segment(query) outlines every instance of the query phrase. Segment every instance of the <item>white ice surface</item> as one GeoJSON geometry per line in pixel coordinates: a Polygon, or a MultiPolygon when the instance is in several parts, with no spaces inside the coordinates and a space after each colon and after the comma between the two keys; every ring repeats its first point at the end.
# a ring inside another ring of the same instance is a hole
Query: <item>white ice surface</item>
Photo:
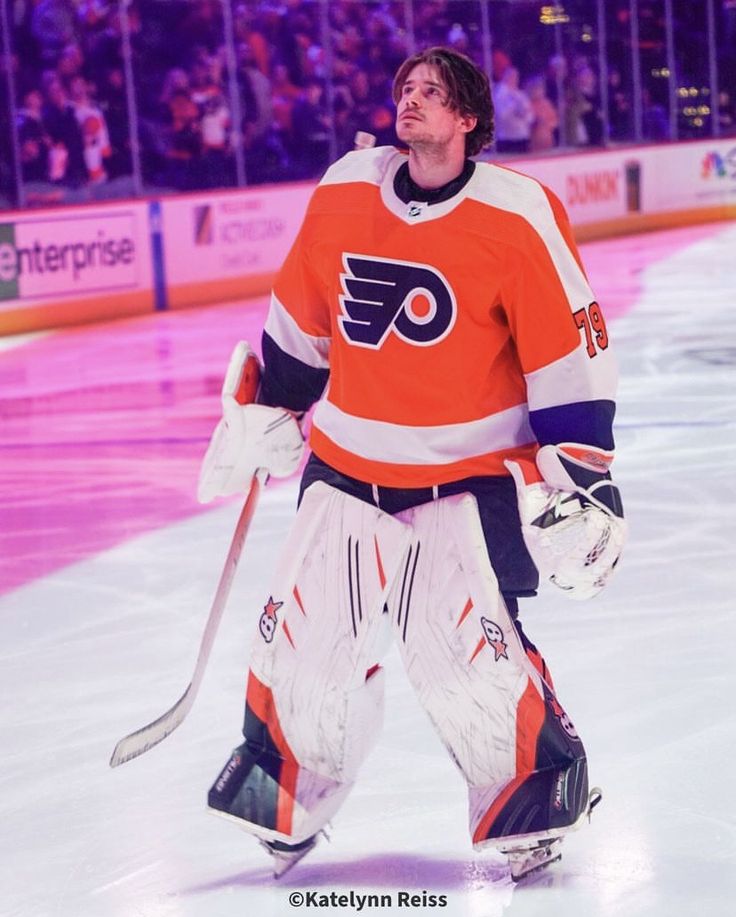
{"type": "MultiPolygon", "coordinates": [[[[472,854],[467,836],[464,786],[410,692],[395,652],[387,660],[388,699],[385,728],[355,790],[334,824],[331,844],[323,844],[278,885],[271,880],[266,856],[250,837],[204,811],[206,790],[239,737],[248,647],[271,569],[293,513],[295,485],[272,488],[263,497],[200,695],[188,720],[158,748],[112,772],[106,764],[116,739],[156,717],[179,696],[191,674],[199,638],[239,506],[232,504],[136,539],[0,598],[0,914],[7,917],[268,917],[318,911],[289,905],[291,892],[390,894],[394,907],[365,908],[363,913],[596,917],[730,916],[736,906],[736,800],[731,771],[736,751],[734,696],[736,541],[734,486],[736,359],[736,228],[732,226],[647,270],[640,304],[612,327],[622,372],[615,472],[624,494],[632,535],[617,577],[607,591],[591,603],[572,604],[548,591],[522,608],[527,632],[546,655],[563,702],[587,745],[593,782],[604,788],[604,800],[590,825],[567,840],[562,863],[523,887],[512,888],[499,859],[472,854]],[[447,907],[397,907],[401,891],[447,895],[447,907]]],[[[319,913],[354,914],[358,906],[330,907],[319,913]]]]}

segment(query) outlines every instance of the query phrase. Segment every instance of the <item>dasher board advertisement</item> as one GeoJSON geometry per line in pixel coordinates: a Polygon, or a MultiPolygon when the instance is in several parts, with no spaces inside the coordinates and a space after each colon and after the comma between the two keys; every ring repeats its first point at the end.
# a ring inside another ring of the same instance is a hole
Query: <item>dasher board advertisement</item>
{"type": "Polygon", "coordinates": [[[51,299],[78,298],[88,295],[115,293],[139,288],[144,273],[140,242],[142,234],[134,211],[115,211],[84,214],[21,216],[0,223],[0,312],[51,299]]]}
{"type": "Polygon", "coordinates": [[[261,189],[210,193],[162,200],[166,279],[170,294],[175,297],[176,287],[247,276],[273,274],[278,270],[297,233],[314,187],[311,183],[261,189]]]}
{"type": "Polygon", "coordinates": [[[573,225],[577,227],[634,216],[689,212],[708,208],[736,206],[736,138],[646,146],[515,161],[508,165],[536,178],[551,188],[563,202],[573,225]]]}

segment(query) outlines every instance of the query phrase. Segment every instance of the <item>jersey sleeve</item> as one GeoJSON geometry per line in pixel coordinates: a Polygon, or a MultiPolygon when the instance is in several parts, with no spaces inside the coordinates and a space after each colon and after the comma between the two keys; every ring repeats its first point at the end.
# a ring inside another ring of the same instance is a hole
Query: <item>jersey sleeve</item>
{"type": "Polygon", "coordinates": [[[329,378],[329,355],[331,339],[330,321],[325,288],[320,282],[314,267],[309,239],[313,217],[308,211],[299,233],[291,248],[275,281],[262,339],[264,370],[259,399],[262,403],[282,407],[296,411],[305,411],[320,398],[329,378]]]}
{"type": "Polygon", "coordinates": [[[530,423],[539,445],[578,442],[608,450],[613,449],[612,423],[615,411],[616,365],[603,315],[586,278],[564,208],[547,189],[530,216],[521,241],[509,246],[506,281],[502,288],[503,303],[526,383],[530,423]]]}

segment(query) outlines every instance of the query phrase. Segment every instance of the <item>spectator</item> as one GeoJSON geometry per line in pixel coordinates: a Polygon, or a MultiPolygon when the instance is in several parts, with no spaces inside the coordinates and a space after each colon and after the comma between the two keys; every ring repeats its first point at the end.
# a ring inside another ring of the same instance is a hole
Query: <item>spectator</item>
{"type": "Polygon", "coordinates": [[[642,115],[643,135],[644,139],[659,142],[670,140],[670,126],[668,114],[664,106],[654,100],[648,88],[642,87],[642,115]]]}
{"type": "Polygon", "coordinates": [[[246,149],[252,149],[264,141],[271,127],[273,112],[270,80],[257,68],[252,46],[242,42],[237,49],[237,80],[240,92],[240,98],[243,120],[244,145],[246,149]]]}
{"type": "Polygon", "coordinates": [[[85,62],[84,55],[79,43],[76,41],[71,41],[61,50],[56,68],[56,72],[65,85],[70,86],[72,79],[81,73],[85,62]]]}
{"type": "Polygon", "coordinates": [[[571,141],[566,131],[567,125],[567,114],[566,109],[569,90],[568,62],[563,54],[554,54],[549,58],[546,76],[546,94],[556,108],[558,115],[559,125],[555,132],[555,145],[567,145],[571,141]]]}
{"type": "Polygon", "coordinates": [[[18,142],[23,182],[44,182],[49,180],[49,156],[51,141],[44,126],[42,117],[43,97],[39,89],[32,89],[23,96],[23,105],[18,111],[18,142]]]}
{"type": "Polygon", "coordinates": [[[46,71],[42,78],[44,98],[43,121],[51,141],[49,173],[50,180],[72,187],[78,187],[85,183],[87,178],[87,169],[84,156],[84,142],[74,109],[62,82],[55,71],[46,71]]]}
{"type": "Polygon", "coordinates": [[[274,66],[272,81],[272,100],[274,124],[276,130],[285,147],[289,148],[293,129],[293,112],[296,101],[301,93],[291,80],[287,66],[279,63],[274,66]]]}
{"type": "Polygon", "coordinates": [[[77,4],[77,20],[84,30],[86,34],[90,35],[97,31],[105,28],[110,10],[111,3],[110,0],[76,0],[77,4]]]}
{"type": "Polygon", "coordinates": [[[187,72],[175,67],[167,75],[161,98],[165,114],[165,127],[162,148],[164,167],[161,179],[163,183],[182,190],[189,190],[196,186],[195,171],[195,164],[201,152],[200,112],[191,95],[187,72]]]}
{"type": "Polygon", "coordinates": [[[630,95],[624,88],[621,72],[616,66],[609,69],[608,84],[609,110],[609,129],[611,138],[615,140],[631,139],[632,133],[632,116],[630,95]]]}
{"type": "MultiPolygon", "coordinates": [[[[448,7],[448,0],[425,0],[420,4],[414,3],[414,22],[415,42],[418,47],[428,47],[434,45],[441,45],[446,41],[453,24],[448,7]]],[[[450,5],[455,6],[456,0],[450,5]]]]}
{"type": "Polygon", "coordinates": [[[576,66],[568,98],[567,112],[568,122],[568,142],[580,146],[600,146],[603,141],[603,122],[597,85],[597,76],[587,62],[579,61],[576,66]]]}
{"type": "Polygon", "coordinates": [[[75,40],[76,9],[73,0],[39,0],[33,10],[31,17],[31,32],[39,48],[42,65],[46,67],[55,67],[58,62],[59,56],[63,48],[75,40]]]}
{"type": "Polygon", "coordinates": [[[281,180],[286,170],[286,152],[273,127],[274,113],[271,83],[256,65],[256,57],[250,44],[243,42],[238,46],[238,62],[237,77],[241,103],[243,146],[245,152],[248,181],[254,183],[281,180]]]}
{"type": "Polygon", "coordinates": [[[546,84],[543,76],[539,75],[526,80],[525,89],[530,100],[534,119],[531,126],[529,149],[533,152],[543,151],[553,148],[555,144],[555,138],[559,122],[557,110],[546,94],[546,84]]]}
{"type": "Polygon", "coordinates": [[[202,46],[212,55],[222,43],[224,30],[223,21],[222,4],[221,0],[191,0],[185,7],[185,12],[177,27],[177,39],[186,48],[197,46],[202,46]]]}
{"type": "MultiPolygon", "coordinates": [[[[68,117],[69,100],[52,103],[48,96],[60,93],[39,76],[45,68],[60,77],[62,97],[80,75],[96,87],[94,106],[107,124],[111,153],[102,163],[109,178],[132,172],[131,132],[124,78],[121,11],[125,10],[133,49],[133,66],[144,179],[175,177],[175,187],[194,188],[231,176],[233,130],[242,130],[248,181],[267,181],[292,176],[288,163],[291,155],[298,175],[326,166],[334,130],[338,153],[351,147],[356,129],[376,134],[378,144],[395,143],[387,77],[407,55],[410,38],[420,45],[441,42],[479,56],[481,32],[478,4],[469,0],[412,0],[413,30],[407,20],[407,4],[334,0],[324,5],[308,0],[67,0],[8,0],[19,86],[42,87],[44,132],[37,137],[36,100],[22,104],[17,126],[28,143],[23,172],[37,175],[52,162],[54,180],[67,186],[88,182],[89,170],[84,160],[96,146],[84,143],[68,117]],[[230,97],[223,80],[224,2],[231,3],[238,61],[237,78],[243,115],[240,125],[231,124],[230,97]],[[312,155],[300,150],[294,134],[295,105],[300,124],[308,126],[312,155]],[[185,75],[183,84],[159,97],[157,89],[174,69],[185,75]],[[333,124],[328,119],[324,102],[328,64],[332,80],[333,124]],[[326,53],[323,10],[328,20],[331,57],[326,53]],[[43,150],[44,136],[49,144],[45,168],[43,150]],[[317,108],[308,99],[321,95],[317,108]]],[[[512,52],[531,66],[543,52],[525,23],[535,25],[539,14],[531,10],[493,18],[492,66],[499,111],[499,151],[546,150],[562,141],[579,146],[600,144],[606,119],[614,141],[632,138],[632,95],[628,85],[630,8],[619,2],[610,19],[608,111],[603,113],[597,77],[587,60],[554,53],[544,74],[546,95],[535,80],[526,85],[533,114],[528,139],[523,127],[509,134],[504,127],[503,99],[512,52]]],[[[736,0],[716,0],[719,84],[727,97],[713,110],[712,124],[726,134],[734,131],[736,0]]],[[[655,141],[669,137],[669,113],[664,96],[654,103],[650,95],[643,97],[644,136],[655,141]]],[[[640,37],[665,33],[652,19],[652,2],[639,3],[640,37]]],[[[695,16],[685,4],[674,16],[681,35],[695,16]]],[[[646,78],[649,57],[643,58],[643,71],[646,78]]]]}
{"type": "Polygon", "coordinates": [[[367,22],[359,27],[366,38],[367,54],[366,69],[381,68],[387,76],[389,85],[387,98],[391,99],[391,90],[392,76],[408,54],[408,32],[403,22],[398,21],[389,9],[380,7],[371,9],[367,22]]]}
{"type": "MultiPolygon", "coordinates": [[[[119,4],[115,2],[104,6],[100,5],[97,10],[99,17],[93,30],[86,33],[84,44],[84,50],[86,59],[84,72],[87,77],[95,81],[98,86],[105,82],[105,72],[112,67],[123,68],[122,35],[122,27],[119,4]]],[[[141,28],[140,20],[134,5],[127,5],[127,19],[132,41],[136,40],[141,28]]]]}
{"type": "Polygon", "coordinates": [[[250,9],[246,1],[235,6],[233,13],[234,29],[236,40],[248,46],[252,54],[253,64],[266,78],[271,69],[271,46],[261,26],[256,20],[255,11],[250,9]]]}
{"type": "Polygon", "coordinates": [[[367,73],[361,69],[354,69],[348,81],[347,93],[340,97],[345,103],[346,107],[338,106],[338,113],[340,117],[340,132],[338,136],[339,153],[345,153],[353,148],[353,139],[357,130],[371,131],[371,120],[373,105],[370,96],[370,83],[367,73]]]}
{"type": "Polygon", "coordinates": [[[309,82],[295,103],[292,116],[292,133],[290,149],[294,178],[309,178],[314,177],[324,171],[329,161],[330,136],[329,131],[330,124],[322,105],[323,88],[320,82],[314,80],[309,82]]]}
{"type": "Polygon", "coordinates": [[[345,60],[357,61],[362,57],[364,45],[364,40],[358,24],[346,23],[340,30],[333,33],[333,49],[335,54],[345,60]]]}
{"type": "Polygon", "coordinates": [[[510,57],[506,51],[500,48],[494,48],[492,52],[492,79],[493,83],[499,82],[507,69],[513,65],[510,57]]]}
{"type": "Polygon", "coordinates": [[[225,186],[234,184],[234,160],[231,153],[231,134],[232,122],[230,108],[223,92],[219,90],[209,96],[200,108],[201,115],[200,124],[202,148],[202,160],[201,164],[202,186],[207,187],[225,186]]]}
{"type": "Polygon", "coordinates": [[[527,94],[519,88],[519,72],[513,65],[505,70],[500,81],[493,86],[493,99],[495,110],[495,124],[496,147],[499,153],[524,153],[528,151],[534,114],[530,100],[527,94]]]}
{"type": "Polygon", "coordinates": [[[367,131],[375,136],[377,145],[385,145],[397,142],[394,126],[393,105],[390,95],[390,84],[386,84],[386,75],[382,68],[375,66],[368,72],[355,68],[349,80],[346,93],[342,95],[340,105],[336,105],[339,126],[338,137],[339,152],[343,153],[353,148],[356,131],[367,131]]]}
{"type": "Polygon", "coordinates": [[[222,66],[218,54],[209,54],[205,48],[200,47],[195,50],[194,61],[190,69],[190,94],[192,100],[203,113],[205,105],[213,98],[222,94],[222,66]]]}
{"type": "Polygon", "coordinates": [[[132,171],[130,140],[130,123],[123,68],[119,65],[112,64],[103,71],[100,96],[104,101],[103,109],[110,139],[111,154],[107,162],[107,168],[110,179],[130,175],[132,171]]]}
{"type": "Polygon", "coordinates": [[[469,35],[461,23],[454,22],[448,32],[446,38],[446,45],[461,53],[467,55],[471,54],[469,35]]]}
{"type": "Polygon", "coordinates": [[[102,110],[92,101],[88,82],[81,76],[75,76],[70,85],[70,95],[76,119],[81,131],[84,145],[84,160],[86,168],[86,179],[93,184],[98,184],[107,181],[106,163],[112,152],[106,123],[102,110]]]}

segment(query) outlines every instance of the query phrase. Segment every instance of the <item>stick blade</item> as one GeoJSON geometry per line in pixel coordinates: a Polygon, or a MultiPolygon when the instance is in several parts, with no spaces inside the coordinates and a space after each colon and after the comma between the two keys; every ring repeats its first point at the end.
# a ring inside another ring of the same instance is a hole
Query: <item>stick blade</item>
{"type": "Polygon", "coordinates": [[[168,710],[154,721],[126,736],[117,743],[114,749],[109,763],[112,768],[116,767],[141,755],[157,745],[175,730],[183,721],[192,705],[194,699],[191,693],[192,684],[191,681],[186,690],[179,700],[168,710]]]}

